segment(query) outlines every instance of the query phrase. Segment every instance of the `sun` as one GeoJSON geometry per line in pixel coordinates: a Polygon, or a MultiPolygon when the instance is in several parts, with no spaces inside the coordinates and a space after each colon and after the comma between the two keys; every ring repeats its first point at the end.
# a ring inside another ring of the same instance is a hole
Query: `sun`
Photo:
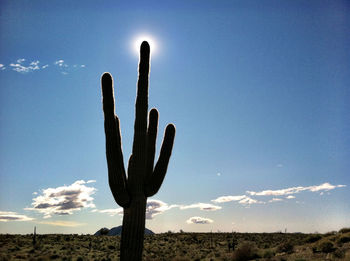
{"type": "Polygon", "coordinates": [[[133,52],[139,55],[141,43],[144,41],[146,41],[149,43],[151,51],[152,56],[156,53],[158,48],[157,47],[156,41],[155,41],[154,37],[152,37],[148,35],[142,35],[134,38],[133,43],[133,52]]]}

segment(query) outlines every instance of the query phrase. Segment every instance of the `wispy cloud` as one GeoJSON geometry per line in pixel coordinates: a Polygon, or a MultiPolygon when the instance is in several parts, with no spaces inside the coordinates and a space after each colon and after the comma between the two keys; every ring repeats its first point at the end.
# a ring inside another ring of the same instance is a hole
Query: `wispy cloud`
{"type": "Polygon", "coordinates": [[[68,67],[68,65],[64,63],[64,60],[58,60],[54,62],[54,64],[60,67],[68,67]]]}
{"type": "Polygon", "coordinates": [[[187,209],[199,208],[200,210],[209,211],[214,211],[218,210],[222,208],[221,206],[217,206],[212,204],[202,203],[195,203],[197,204],[185,205],[180,206],[181,211],[182,210],[187,209]]]}
{"type": "MultiPolygon", "coordinates": [[[[180,209],[181,210],[193,209],[198,208],[199,210],[206,211],[215,211],[221,209],[222,207],[211,204],[203,203],[199,203],[187,205],[183,205],[175,204],[170,205],[160,200],[152,199],[147,201],[146,208],[146,219],[152,219],[157,215],[163,214],[165,212],[171,209],[176,208],[180,209]]],[[[107,214],[111,216],[119,215],[123,215],[123,208],[117,208],[113,209],[106,209],[102,210],[94,209],[90,212],[100,213],[104,213],[107,214]]]]}
{"type": "Polygon", "coordinates": [[[51,215],[69,215],[76,211],[80,210],[83,208],[94,208],[93,199],[92,195],[95,193],[96,189],[93,187],[86,186],[87,181],[79,180],[68,186],[66,185],[55,188],[49,188],[42,190],[41,194],[33,199],[32,208],[25,208],[25,210],[33,210],[43,214],[45,219],[53,216],[51,215]]]}
{"type": "Polygon", "coordinates": [[[256,204],[263,203],[263,202],[256,200],[246,195],[240,195],[238,196],[223,196],[219,197],[216,199],[212,200],[212,202],[219,203],[223,203],[227,202],[236,201],[240,204],[245,205],[256,204]]]}
{"type": "Polygon", "coordinates": [[[23,62],[26,60],[24,59],[19,59],[18,58],[17,63],[10,63],[10,65],[9,65],[13,70],[21,73],[25,73],[35,71],[40,69],[39,65],[38,65],[40,62],[36,60],[29,63],[28,65],[24,65],[23,62]]]}
{"type": "MultiPolygon", "coordinates": [[[[43,70],[49,67],[49,64],[39,65],[41,61],[37,60],[27,61],[26,59],[22,58],[21,58],[5,66],[5,64],[0,64],[0,71],[6,70],[8,68],[14,71],[21,73],[26,73],[43,70]]],[[[67,74],[70,72],[77,71],[77,70],[85,68],[87,66],[84,64],[79,64],[81,65],[76,64],[72,66],[68,65],[63,59],[59,59],[53,62],[54,67],[58,67],[59,71],[63,74],[67,74]]]]}
{"type": "Polygon", "coordinates": [[[40,221],[35,223],[50,225],[55,226],[72,227],[83,226],[87,224],[83,223],[80,223],[72,221],[40,221]]]}
{"type": "Polygon", "coordinates": [[[211,200],[212,202],[219,203],[229,202],[234,201],[238,201],[242,200],[246,198],[246,195],[241,195],[239,196],[223,196],[216,198],[218,199],[211,200]]]}
{"type": "Polygon", "coordinates": [[[4,211],[0,211],[0,222],[18,221],[30,221],[35,219],[33,218],[31,218],[25,215],[22,215],[15,212],[4,211]]]}
{"type": "Polygon", "coordinates": [[[283,189],[273,190],[266,190],[258,192],[251,191],[247,191],[247,193],[253,196],[280,196],[294,194],[304,191],[318,192],[319,191],[327,191],[332,190],[336,188],[346,187],[346,185],[333,185],[329,183],[324,183],[320,185],[319,185],[303,187],[304,186],[292,187],[283,189]]]}
{"type": "Polygon", "coordinates": [[[186,223],[191,224],[209,224],[214,222],[214,221],[208,218],[206,218],[195,216],[196,217],[192,217],[187,220],[186,223]]]}
{"type": "Polygon", "coordinates": [[[279,202],[284,200],[280,198],[273,198],[270,200],[268,201],[272,203],[273,202],[279,202]]]}
{"type": "Polygon", "coordinates": [[[290,195],[285,198],[287,199],[294,199],[296,197],[294,196],[290,195]]]}

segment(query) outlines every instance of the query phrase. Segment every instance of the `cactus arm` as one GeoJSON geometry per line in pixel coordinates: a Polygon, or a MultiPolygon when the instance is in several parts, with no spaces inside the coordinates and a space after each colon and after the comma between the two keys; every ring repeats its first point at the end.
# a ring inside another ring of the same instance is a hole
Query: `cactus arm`
{"type": "Polygon", "coordinates": [[[148,102],[148,84],[149,70],[150,48],[149,44],[146,42],[142,42],[140,50],[140,55],[139,70],[137,86],[137,94],[135,107],[136,107],[135,113],[134,134],[132,153],[130,158],[129,163],[131,163],[128,168],[128,186],[132,194],[139,195],[143,194],[143,181],[145,176],[146,160],[146,148],[147,126],[148,102]]]}
{"type": "Polygon", "coordinates": [[[175,136],[175,127],[173,124],[169,124],[166,128],[164,137],[163,142],[161,148],[160,155],[150,179],[146,180],[145,193],[147,197],[150,197],[157,193],[164,179],[167,169],[172,150],[175,136]]]}
{"type": "Polygon", "coordinates": [[[135,118],[134,131],[133,154],[138,156],[136,152],[142,152],[138,150],[140,146],[145,145],[146,139],[147,124],[148,102],[148,84],[149,68],[150,48],[147,42],[143,42],[141,46],[140,52],[139,73],[137,87],[136,107],[135,118]]]}
{"type": "Polygon", "coordinates": [[[127,191],[127,182],[126,178],[121,145],[121,139],[119,121],[118,117],[114,113],[115,108],[114,107],[113,81],[112,77],[109,73],[105,73],[102,77],[102,90],[103,100],[104,122],[106,141],[106,151],[108,171],[109,185],[112,192],[114,198],[118,205],[125,207],[129,204],[130,200],[129,195],[127,191]]]}
{"type": "Polygon", "coordinates": [[[147,148],[146,169],[146,174],[145,181],[149,180],[150,179],[153,172],[156,147],[156,142],[158,123],[158,113],[157,109],[154,108],[150,111],[149,116],[149,123],[147,133],[147,144],[146,142],[147,148]]]}

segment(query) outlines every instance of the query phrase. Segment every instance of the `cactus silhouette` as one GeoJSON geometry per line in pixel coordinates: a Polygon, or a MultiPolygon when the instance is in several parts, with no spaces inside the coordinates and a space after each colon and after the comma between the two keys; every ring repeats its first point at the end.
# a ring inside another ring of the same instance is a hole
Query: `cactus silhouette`
{"type": "Polygon", "coordinates": [[[154,108],[150,111],[148,120],[148,83],[149,71],[150,49],[149,43],[145,41],[141,43],[140,52],[139,73],[137,87],[136,107],[132,153],[129,159],[127,171],[127,177],[124,168],[119,119],[115,114],[113,82],[112,76],[108,73],[103,74],[102,79],[102,90],[103,100],[104,122],[106,141],[106,152],[108,171],[109,185],[116,203],[122,207],[124,211],[120,251],[120,260],[142,260],[142,255],[145,224],[145,217],[147,197],[150,197],[157,193],[164,179],[171,154],[175,135],[175,125],[169,124],[166,128],[158,161],[154,166],[155,151],[158,122],[158,111],[154,108]]]}

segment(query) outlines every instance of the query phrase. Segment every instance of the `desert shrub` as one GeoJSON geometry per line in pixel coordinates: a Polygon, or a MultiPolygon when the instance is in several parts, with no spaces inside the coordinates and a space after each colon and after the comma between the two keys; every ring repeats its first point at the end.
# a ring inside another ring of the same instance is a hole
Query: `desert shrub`
{"type": "Polygon", "coordinates": [[[289,241],[288,241],[281,243],[277,248],[277,252],[281,253],[284,252],[288,253],[292,253],[294,249],[294,245],[289,241]]]}
{"type": "Polygon", "coordinates": [[[322,237],[322,236],[318,234],[315,234],[308,236],[305,241],[307,242],[305,243],[313,243],[319,241],[322,237]]]}
{"type": "Polygon", "coordinates": [[[335,251],[334,246],[332,242],[327,240],[328,241],[324,241],[319,244],[319,247],[318,247],[321,252],[325,253],[329,253],[334,251],[334,249],[335,251]]]}
{"type": "Polygon", "coordinates": [[[275,254],[269,249],[267,250],[265,250],[262,256],[264,258],[272,258],[275,254]]]}
{"type": "Polygon", "coordinates": [[[233,255],[233,260],[236,261],[244,261],[253,259],[258,257],[257,250],[257,249],[254,243],[252,242],[244,242],[240,244],[234,252],[233,255]]]}
{"type": "Polygon", "coordinates": [[[338,240],[338,243],[345,243],[350,242],[350,235],[343,235],[345,236],[341,236],[338,240]]]}
{"type": "Polygon", "coordinates": [[[350,232],[350,228],[343,228],[339,230],[339,233],[346,233],[350,232]]]}
{"type": "Polygon", "coordinates": [[[191,260],[185,257],[176,257],[171,261],[189,261],[191,260]]]}
{"type": "Polygon", "coordinates": [[[108,245],[108,249],[113,250],[117,248],[113,245],[108,245]]]}
{"type": "Polygon", "coordinates": [[[340,258],[344,258],[345,256],[345,250],[341,249],[336,249],[333,254],[335,256],[333,257],[340,258]]]}

